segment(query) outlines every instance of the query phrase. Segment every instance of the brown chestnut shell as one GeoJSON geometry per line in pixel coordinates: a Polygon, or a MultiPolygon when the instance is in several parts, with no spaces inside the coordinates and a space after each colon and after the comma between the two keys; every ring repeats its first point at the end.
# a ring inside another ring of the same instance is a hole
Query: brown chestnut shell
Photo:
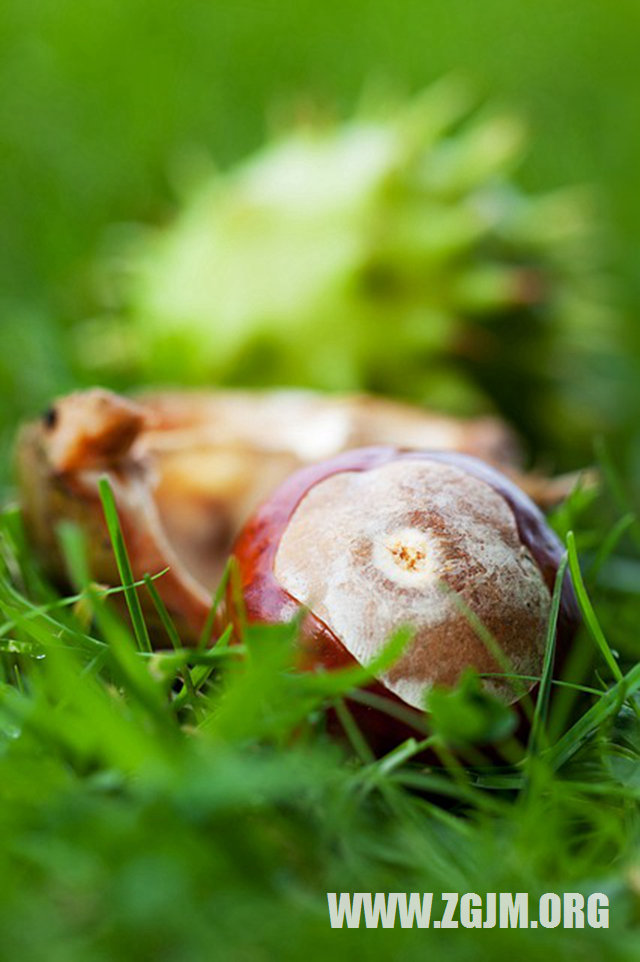
{"type": "MultiPolygon", "coordinates": [[[[343,472],[365,472],[398,461],[435,461],[454,467],[487,484],[504,499],[512,513],[521,543],[535,560],[546,586],[551,594],[563,552],[562,544],[548,526],[542,513],[516,485],[497,471],[476,458],[452,452],[408,450],[386,446],[352,450],[330,460],[304,468],[291,475],[255,513],[237,538],[233,551],[238,564],[246,614],[250,622],[274,623],[288,621],[304,608],[300,602],[283,588],[274,572],[276,557],[282,539],[296,510],[307,493],[321,482],[343,472]]],[[[357,662],[330,627],[312,611],[306,611],[302,624],[302,644],[301,667],[311,669],[320,665],[328,669],[352,666],[357,662]]],[[[417,732],[380,711],[359,705],[353,708],[375,751],[386,751],[401,740],[417,732]]],[[[563,584],[557,630],[558,648],[566,648],[579,621],[578,607],[568,574],[563,584]]],[[[380,681],[369,686],[370,690],[402,705],[421,719],[421,712],[409,706],[380,681]]],[[[233,602],[229,593],[230,610],[233,614],[233,602]]]]}

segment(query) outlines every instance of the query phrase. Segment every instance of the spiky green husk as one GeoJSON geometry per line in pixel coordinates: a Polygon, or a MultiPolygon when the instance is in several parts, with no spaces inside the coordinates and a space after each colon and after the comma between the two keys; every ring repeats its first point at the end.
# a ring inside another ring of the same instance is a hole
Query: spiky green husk
{"type": "Polygon", "coordinates": [[[611,353],[613,317],[601,306],[600,276],[594,267],[593,232],[584,195],[579,190],[532,198],[516,187],[511,175],[522,154],[523,130],[514,117],[470,111],[469,99],[456,83],[439,83],[411,102],[362,113],[346,124],[299,124],[230,172],[214,174],[189,195],[174,221],[165,229],[145,233],[130,250],[116,327],[129,355],[148,377],[213,383],[298,384],[329,389],[368,389],[396,395],[461,412],[495,403],[536,442],[541,435],[579,442],[596,425],[606,426],[607,396],[598,396],[599,372],[611,353]]]}

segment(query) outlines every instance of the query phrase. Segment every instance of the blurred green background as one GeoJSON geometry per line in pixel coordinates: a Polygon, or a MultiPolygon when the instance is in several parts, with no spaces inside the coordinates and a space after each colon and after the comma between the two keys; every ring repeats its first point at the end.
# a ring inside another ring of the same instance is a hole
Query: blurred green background
{"type": "Polygon", "coordinates": [[[349,4],[300,2],[149,2],[131,0],[126,4],[72,0],[6,1],[2,4],[0,132],[2,147],[2,282],[4,293],[34,299],[60,294],[86,262],[105,226],[115,220],[162,215],[171,199],[167,176],[175,151],[186,144],[205,145],[222,164],[235,159],[261,143],[266,112],[275,103],[309,93],[348,108],[371,76],[414,89],[452,69],[467,72],[483,91],[525,111],[535,134],[523,181],[535,189],[583,180],[600,182],[620,239],[619,263],[631,274],[640,200],[636,185],[640,148],[638,123],[637,43],[640,36],[640,8],[634,0],[618,0],[614,8],[602,0],[526,0],[518,4],[495,0],[478,4],[462,0],[402,0],[394,5],[377,0],[353,0],[349,4]]]}
{"type": "MultiPolygon", "coordinates": [[[[346,116],[369,84],[381,83],[409,93],[452,71],[468,76],[481,98],[521,113],[531,129],[530,151],[517,179],[533,192],[579,183],[595,185],[603,218],[610,225],[603,249],[623,323],[618,355],[631,363],[609,370],[606,386],[618,401],[628,468],[640,475],[640,448],[628,383],[640,360],[638,251],[640,143],[638,65],[640,2],[631,0],[366,0],[197,2],[193,0],[1,0],[0,19],[0,455],[4,480],[16,421],[89,377],[71,357],[69,331],[95,311],[96,266],[117,224],[135,221],[162,223],[176,210],[175,173],[186,155],[204,149],[225,167],[261,145],[272,115],[312,98],[346,116]]],[[[581,808],[536,802],[501,829],[489,821],[465,847],[442,811],[429,827],[391,818],[383,835],[376,820],[363,822],[343,762],[321,757],[324,774],[288,752],[274,753],[276,776],[244,749],[208,766],[197,739],[179,741],[170,765],[163,760],[166,745],[132,714],[123,728],[113,720],[113,744],[146,753],[148,771],[131,779],[133,800],[122,792],[118,757],[98,723],[100,702],[92,687],[52,674],[63,713],[73,691],[65,722],[46,688],[34,715],[43,739],[15,743],[24,763],[7,754],[2,787],[10,801],[3,833],[10,856],[6,863],[5,945],[27,946],[29,960],[82,958],[231,959],[301,958],[298,940],[320,955],[352,956],[349,932],[334,941],[319,900],[325,888],[438,886],[489,885],[516,890],[523,884],[542,891],[562,877],[573,887],[638,833],[636,806],[593,794],[581,808]],[[49,736],[56,720],[74,748],[49,736]],[[12,877],[13,853],[22,867],[25,850],[31,867],[12,877]],[[372,863],[384,866],[372,880],[368,873],[372,863]]],[[[528,941],[498,930],[484,940],[485,957],[538,959],[559,949],[562,933],[537,931],[528,941]]],[[[576,958],[637,958],[635,937],[575,933],[576,958]]],[[[451,959],[479,958],[475,934],[461,932],[462,941],[412,939],[405,958],[424,958],[432,949],[451,959]]],[[[637,633],[637,597],[627,606],[614,594],[607,620],[631,640],[637,633]]],[[[612,882],[617,928],[636,918],[622,876],[612,882]]],[[[375,932],[359,941],[359,958],[389,958],[387,933],[375,932]]],[[[590,876],[585,883],[592,891],[610,882],[590,876]]],[[[637,875],[629,875],[629,889],[637,899],[637,875]]],[[[637,767],[628,779],[635,792],[637,767]]]]}
{"type": "Polygon", "coordinates": [[[118,5],[98,0],[40,0],[36,3],[5,0],[0,13],[0,284],[2,315],[0,342],[0,392],[5,451],[15,418],[38,408],[53,392],[73,386],[83,373],[73,369],[64,337],[70,323],[94,311],[95,264],[112,224],[130,221],[162,222],[177,205],[172,182],[176,166],[191,149],[205,149],[223,166],[261,145],[272,112],[312,97],[346,115],[368,84],[380,82],[410,93],[451,70],[469,77],[481,96],[522,113],[532,132],[529,155],[518,177],[523,187],[537,191],[574,183],[594,183],[609,232],[605,251],[627,325],[622,354],[639,353],[634,323],[639,299],[637,225],[640,220],[637,52],[640,35],[640,4],[621,0],[613,8],[603,0],[529,0],[516,4],[502,0],[421,0],[351,2],[347,4],[258,0],[230,3],[132,1],[118,5]]]}

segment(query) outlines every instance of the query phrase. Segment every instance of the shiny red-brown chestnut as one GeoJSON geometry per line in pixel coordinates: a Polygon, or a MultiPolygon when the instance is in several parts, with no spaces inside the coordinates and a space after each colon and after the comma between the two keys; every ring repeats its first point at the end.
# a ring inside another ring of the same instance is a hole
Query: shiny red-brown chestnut
{"type": "MultiPolygon", "coordinates": [[[[352,451],[294,473],[253,516],[237,539],[233,553],[238,563],[248,620],[269,623],[287,621],[303,607],[308,611],[303,623],[303,666],[332,668],[369,663],[382,649],[395,629],[409,625],[414,636],[398,661],[380,676],[373,689],[418,714],[431,685],[453,685],[468,666],[483,674],[505,672],[505,658],[512,672],[528,677],[540,676],[554,582],[562,554],[561,545],[530,498],[504,476],[477,459],[457,454],[376,447],[352,451]],[[502,665],[495,659],[479,621],[503,650],[502,665]]],[[[357,718],[374,744],[386,748],[409,733],[378,711],[359,710],[357,718]]],[[[570,580],[565,578],[557,630],[560,643],[567,640],[579,620],[570,580]]],[[[523,689],[500,677],[485,680],[484,685],[508,703],[514,702],[523,689]]]]}

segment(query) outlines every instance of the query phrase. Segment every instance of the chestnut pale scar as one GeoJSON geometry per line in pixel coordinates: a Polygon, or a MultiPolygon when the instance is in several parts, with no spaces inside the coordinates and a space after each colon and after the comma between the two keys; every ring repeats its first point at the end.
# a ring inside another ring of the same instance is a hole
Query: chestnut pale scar
{"type": "MultiPolygon", "coordinates": [[[[463,612],[465,605],[497,641],[514,673],[532,676],[540,675],[551,596],[540,570],[521,543],[514,515],[504,498],[493,487],[458,467],[426,458],[407,462],[391,462],[364,472],[343,471],[321,481],[307,492],[294,511],[279,543],[273,573],[282,588],[321,618],[355,659],[366,665],[380,652],[391,634],[405,624],[415,629],[415,639],[401,659],[379,678],[391,691],[413,707],[422,707],[427,690],[435,683],[453,684],[467,665],[481,672],[504,672],[463,612]]],[[[511,683],[499,678],[485,681],[486,686],[511,703],[517,696],[511,683]]]]}

